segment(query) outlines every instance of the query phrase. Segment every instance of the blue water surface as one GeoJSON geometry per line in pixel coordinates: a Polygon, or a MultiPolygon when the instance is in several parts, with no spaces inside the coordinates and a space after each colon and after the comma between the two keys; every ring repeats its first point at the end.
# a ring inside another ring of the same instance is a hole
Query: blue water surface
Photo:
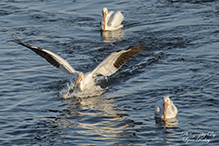
{"type": "Polygon", "coordinates": [[[106,1],[96,0],[61,0],[0,0],[0,64],[1,68],[0,77],[0,145],[8,146],[15,145],[53,145],[57,146],[70,145],[206,145],[217,145],[219,141],[218,113],[219,95],[219,1],[215,0],[115,0],[106,1]],[[146,42],[145,49],[133,57],[115,74],[107,78],[99,78],[99,84],[104,91],[90,94],[79,94],[74,91],[74,80],[72,76],[59,71],[33,52],[13,42],[13,37],[17,37],[23,42],[49,50],[59,55],[68,61],[78,71],[89,72],[94,68],[111,53],[134,46],[139,41],[146,42]],[[103,6],[114,11],[120,10],[124,16],[123,24],[129,26],[114,32],[100,32],[100,25],[103,6]],[[155,102],[168,95],[179,110],[178,117],[166,122],[158,121],[154,119],[155,102]]]}

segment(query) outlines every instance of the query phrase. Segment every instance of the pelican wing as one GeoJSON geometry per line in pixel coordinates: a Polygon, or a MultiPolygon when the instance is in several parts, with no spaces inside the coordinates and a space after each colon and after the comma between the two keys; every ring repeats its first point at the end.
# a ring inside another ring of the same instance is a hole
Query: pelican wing
{"type": "Polygon", "coordinates": [[[154,113],[156,118],[161,118],[163,114],[164,110],[164,106],[163,103],[164,105],[163,100],[160,100],[156,102],[154,113]]]}
{"type": "Polygon", "coordinates": [[[115,27],[120,25],[122,22],[124,18],[124,16],[120,13],[122,12],[118,11],[113,15],[111,15],[111,17],[109,19],[107,24],[110,26],[111,26],[115,27]]]}
{"type": "Polygon", "coordinates": [[[101,63],[91,72],[93,76],[100,74],[104,76],[109,76],[113,74],[119,69],[134,55],[141,51],[144,48],[140,47],[143,45],[136,45],[136,46],[132,48],[127,50],[123,50],[118,52],[113,53],[109,56],[101,63]]]}
{"type": "Polygon", "coordinates": [[[75,72],[76,72],[71,66],[68,62],[59,56],[50,51],[34,46],[26,44],[17,39],[15,41],[19,44],[28,48],[33,51],[37,54],[44,58],[46,60],[52,65],[64,72],[66,73],[70,73],[71,74],[75,72]]]}
{"type": "Polygon", "coordinates": [[[107,23],[109,20],[113,15],[114,11],[110,11],[107,15],[106,20],[107,23]]]}

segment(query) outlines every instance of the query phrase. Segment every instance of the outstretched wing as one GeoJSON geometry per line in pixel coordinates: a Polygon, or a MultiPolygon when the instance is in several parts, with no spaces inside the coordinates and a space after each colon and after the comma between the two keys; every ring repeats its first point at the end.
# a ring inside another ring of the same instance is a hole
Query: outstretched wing
{"type": "Polygon", "coordinates": [[[113,53],[109,56],[101,63],[91,72],[93,76],[100,74],[104,76],[109,76],[113,74],[125,64],[132,56],[136,54],[142,50],[143,50],[143,44],[140,45],[136,44],[137,45],[132,48],[127,50],[123,50],[118,52],[113,53]]]}
{"type": "Polygon", "coordinates": [[[59,56],[50,51],[34,46],[26,44],[22,42],[18,39],[15,39],[16,42],[21,45],[26,47],[35,52],[35,53],[39,55],[49,62],[49,63],[62,71],[66,73],[70,73],[71,74],[76,72],[71,66],[68,62],[59,56]]]}

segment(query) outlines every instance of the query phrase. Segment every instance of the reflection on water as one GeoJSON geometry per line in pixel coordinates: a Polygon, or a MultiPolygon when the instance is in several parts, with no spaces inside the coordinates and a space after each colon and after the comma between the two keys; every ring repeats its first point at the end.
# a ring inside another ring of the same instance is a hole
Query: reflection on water
{"type": "Polygon", "coordinates": [[[175,117],[173,118],[164,120],[159,118],[155,118],[155,122],[158,127],[166,126],[164,127],[165,137],[164,139],[165,143],[169,144],[176,139],[177,139],[177,135],[179,135],[179,132],[176,131],[175,128],[178,124],[178,120],[177,117],[175,117]]]}
{"type": "MultiPolygon", "coordinates": [[[[219,143],[218,130],[219,114],[218,110],[219,80],[218,47],[219,43],[218,31],[219,1],[207,0],[179,0],[174,3],[170,0],[140,1],[124,1],[107,3],[108,7],[124,11],[127,23],[139,22],[140,23],[118,31],[100,33],[99,26],[101,11],[107,4],[102,1],[80,1],[36,0],[32,1],[12,0],[1,0],[0,18],[1,28],[1,74],[2,79],[1,83],[0,126],[1,131],[0,145],[92,145],[165,145],[164,143],[175,145],[187,145],[187,139],[190,140],[191,136],[180,135],[182,132],[197,133],[215,132],[216,136],[210,139],[210,145],[219,143]],[[88,71],[94,68],[96,63],[103,60],[109,52],[113,52],[120,48],[125,48],[132,45],[141,39],[147,42],[147,48],[137,56],[130,60],[107,84],[109,91],[102,94],[90,93],[90,98],[82,99],[83,95],[75,94],[73,86],[61,91],[61,98],[56,98],[57,94],[68,80],[67,76],[61,74],[43,60],[31,52],[10,42],[9,34],[14,34],[26,42],[55,52],[72,63],[76,70],[88,71]],[[177,104],[181,108],[181,112],[176,122],[154,122],[152,103],[156,101],[155,97],[163,96],[168,93],[178,99],[177,104]],[[63,97],[73,97],[67,100],[63,97]]],[[[205,145],[205,142],[198,141],[188,142],[194,145],[205,145]]]]}
{"type": "Polygon", "coordinates": [[[163,126],[163,125],[167,127],[172,127],[177,125],[178,124],[178,120],[177,117],[173,117],[175,118],[166,119],[164,122],[164,120],[159,118],[155,118],[155,122],[157,126],[163,126]]]}
{"type": "MultiPolygon", "coordinates": [[[[87,111],[85,112],[83,112],[84,118],[81,119],[81,122],[80,127],[82,127],[84,129],[90,129],[87,131],[80,131],[89,135],[101,135],[102,139],[109,139],[107,138],[121,136],[121,132],[125,125],[125,124],[124,120],[120,117],[120,115],[117,110],[116,112],[116,106],[118,106],[111,101],[107,101],[101,100],[101,96],[98,97],[95,97],[86,99],[82,99],[81,103],[83,111],[87,111]],[[90,120],[93,122],[82,122],[89,120],[90,120]],[[121,126],[117,126],[120,125],[121,123],[121,126]]],[[[97,139],[101,139],[100,138],[101,137],[97,137],[97,139]]]]}
{"type": "Polygon", "coordinates": [[[102,95],[88,98],[76,98],[78,97],[63,100],[69,105],[68,109],[62,111],[60,115],[59,114],[54,122],[57,127],[48,133],[54,133],[58,134],[62,137],[71,139],[77,136],[79,140],[81,135],[83,138],[85,134],[89,138],[86,140],[83,142],[91,144],[91,141],[97,141],[95,140],[106,142],[109,144],[115,144],[115,139],[120,140],[121,137],[124,141],[124,137],[129,137],[128,134],[124,130],[127,126],[127,120],[123,119],[123,114],[119,112],[113,98],[105,99],[102,95]],[[55,129],[60,129],[59,132],[55,129]]]}
{"type": "Polygon", "coordinates": [[[112,43],[113,42],[122,40],[124,38],[125,32],[123,30],[119,29],[120,30],[112,31],[101,31],[101,35],[103,38],[103,42],[108,43],[108,42],[112,43]]]}

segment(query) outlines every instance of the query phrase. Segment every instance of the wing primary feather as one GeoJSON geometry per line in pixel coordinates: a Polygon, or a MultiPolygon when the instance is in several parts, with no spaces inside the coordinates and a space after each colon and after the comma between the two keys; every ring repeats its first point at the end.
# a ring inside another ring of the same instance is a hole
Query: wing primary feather
{"type": "Polygon", "coordinates": [[[71,73],[71,74],[75,72],[76,72],[69,64],[68,62],[59,56],[50,51],[43,49],[39,47],[34,46],[26,44],[20,41],[18,38],[14,37],[14,41],[19,44],[28,48],[33,51],[40,56],[46,60],[52,65],[66,73],[71,73]]]}
{"type": "Polygon", "coordinates": [[[142,42],[141,44],[137,43],[133,48],[127,50],[123,50],[116,52],[115,52],[110,55],[103,61],[91,72],[92,76],[96,76],[96,75],[100,74],[104,76],[109,76],[113,74],[127,62],[132,56],[136,54],[142,50],[143,50],[144,44],[142,42]]]}
{"type": "Polygon", "coordinates": [[[37,47],[30,45],[24,43],[19,40],[17,40],[17,43],[30,49],[35,52],[35,53],[39,55],[49,62],[49,63],[57,68],[59,68],[60,65],[51,55],[44,51],[45,50],[39,47],[37,47]]]}
{"type": "Polygon", "coordinates": [[[114,68],[115,67],[118,69],[124,65],[132,56],[136,54],[142,50],[143,50],[143,46],[146,44],[144,43],[139,44],[139,41],[135,46],[121,54],[117,59],[114,64],[114,68]]]}

